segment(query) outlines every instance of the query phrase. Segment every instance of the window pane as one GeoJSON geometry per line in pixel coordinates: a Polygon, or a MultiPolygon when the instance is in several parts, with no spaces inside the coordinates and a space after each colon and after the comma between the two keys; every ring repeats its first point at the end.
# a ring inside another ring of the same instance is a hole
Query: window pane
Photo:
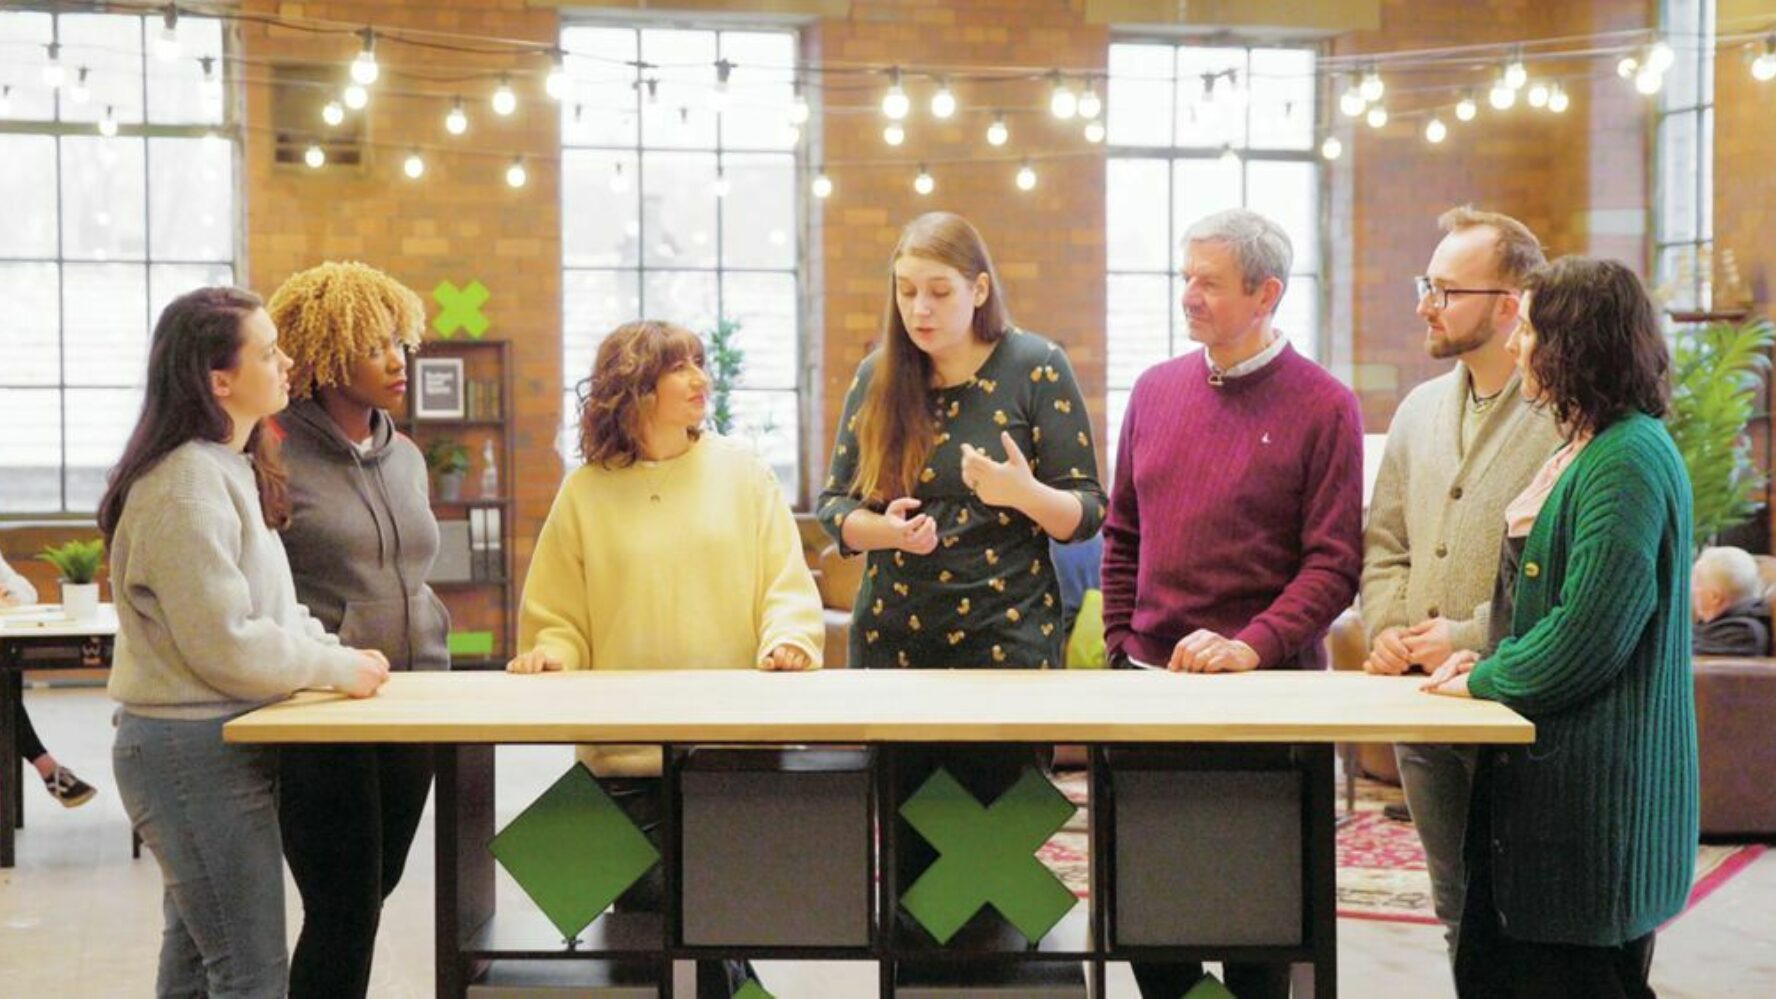
{"type": "Polygon", "coordinates": [[[9,116],[12,120],[49,121],[55,116],[54,94],[42,84],[42,70],[47,61],[47,45],[53,38],[52,17],[48,13],[0,11],[0,65],[0,86],[9,86],[12,109],[9,116]]]}
{"type": "Polygon", "coordinates": [[[147,316],[149,336],[166,306],[177,296],[202,287],[227,286],[234,284],[233,266],[229,264],[184,264],[170,265],[156,264],[149,267],[149,300],[147,316]]]}
{"type": "Polygon", "coordinates": [[[66,356],[82,360],[67,366],[66,385],[139,386],[145,379],[148,340],[146,267],[139,264],[69,264],[64,265],[63,307],[65,348],[66,356]]]}
{"type": "Polygon", "coordinates": [[[70,94],[82,67],[86,68],[90,97],[83,105],[66,96],[61,103],[61,117],[63,121],[95,122],[100,120],[110,106],[118,122],[138,123],[143,120],[143,96],[142,19],[134,16],[100,15],[64,15],[60,17],[58,30],[61,46],[61,57],[68,74],[68,87],[63,94],[70,94]]]}
{"type": "Polygon", "coordinates": [[[639,201],[635,153],[568,149],[562,152],[562,230],[564,264],[569,267],[598,267],[635,266],[639,256],[639,201]]]}
{"type": "Polygon", "coordinates": [[[596,271],[566,270],[563,275],[564,297],[563,324],[563,383],[571,388],[590,375],[598,345],[607,334],[618,326],[641,316],[638,275],[635,271],[596,271]]]}
{"type": "Polygon", "coordinates": [[[67,503],[70,510],[95,510],[104,492],[108,472],[118,459],[139,415],[142,395],[140,388],[127,389],[71,389],[66,393],[67,415],[67,503]]]}
{"type": "Polygon", "coordinates": [[[145,254],[144,219],[144,146],[141,138],[113,138],[70,136],[62,138],[63,253],[65,258],[93,260],[143,259],[145,254]]]}
{"type": "Polygon", "coordinates": [[[1285,162],[1253,161],[1247,165],[1247,191],[1262,192],[1262,204],[1255,207],[1280,225],[1291,240],[1293,251],[1292,272],[1297,273],[1318,272],[1318,166],[1312,162],[1285,162]]]}
{"type": "Polygon", "coordinates": [[[629,64],[637,60],[638,32],[625,28],[568,27],[562,33],[562,46],[568,53],[564,64],[572,84],[570,97],[562,102],[562,144],[635,147],[637,141],[638,115],[637,68],[629,64]]]}
{"type": "Polygon", "coordinates": [[[1170,356],[1170,330],[1172,313],[1179,308],[1172,300],[1173,280],[1167,275],[1111,275],[1107,279],[1106,301],[1107,385],[1117,388],[1130,388],[1143,371],[1170,356]]]}
{"type": "Polygon", "coordinates": [[[1177,62],[1175,144],[1182,147],[1219,147],[1228,143],[1237,148],[1245,146],[1245,104],[1249,93],[1245,49],[1182,47],[1177,50],[1177,62]],[[1226,74],[1230,71],[1235,74],[1232,82],[1226,74]],[[1209,86],[1209,77],[1213,77],[1213,87],[1209,86]]]}
{"type": "Polygon", "coordinates": [[[1660,226],[1658,238],[1661,242],[1681,242],[1697,238],[1697,206],[1695,176],[1699,166],[1695,116],[1688,114],[1675,114],[1663,118],[1659,126],[1660,178],[1660,226]]]}
{"type": "Polygon", "coordinates": [[[1159,147],[1171,145],[1173,56],[1171,46],[1116,44],[1111,46],[1108,61],[1109,77],[1106,94],[1107,141],[1114,145],[1159,147]]]}
{"type": "MultiPolygon", "coordinates": [[[[222,104],[205,100],[201,58],[211,57],[217,78],[227,79],[223,59],[222,21],[183,13],[176,23],[176,33],[180,43],[180,56],[172,62],[163,62],[157,56],[147,59],[147,112],[150,123],[171,124],[216,124],[222,120],[222,104]]],[[[151,53],[163,27],[159,18],[147,19],[148,41],[151,53]]]]}
{"type": "Polygon", "coordinates": [[[641,59],[658,67],[650,72],[660,80],[657,96],[643,99],[642,140],[648,147],[714,149],[716,142],[715,114],[710,110],[710,97],[715,85],[716,46],[714,33],[701,31],[647,30],[641,33],[641,59]]]}
{"type": "Polygon", "coordinates": [[[730,183],[730,194],[721,200],[723,245],[722,267],[794,269],[796,254],[793,226],[795,219],[795,165],[791,154],[733,154],[722,157],[724,175],[730,183]]]}
{"type": "Polygon", "coordinates": [[[645,247],[644,260],[650,266],[715,267],[716,199],[713,192],[716,158],[712,153],[666,153],[646,152],[643,156],[641,187],[645,247]]]}
{"type": "Polygon", "coordinates": [[[1303,150],[1313,148],[1316,116],[1315,91],[1315,53],[1307,49],[1254,49],[1251,54],[1250,117],[1250,147],[1261,149],[1303,150]]]}
{"type": "Polygon", "coordinates": [[[54,385],[58,383],[61,366],[59,342],[60,314],[57,267],[54,263],[0,263],[0,300],[6,303],[8,318],[4,336],[5,350],[4,373],[0,373],[0,385],[54,385]]]}
{"type": "Polygon", "coordinates": [[[1133,270],[1168,271],[1170,255],[1168,217],[1155,207],[1165,204],[1168,197],[1167,161],[1112,158],[1106,163],[1106,187],[1107,267],[1112,270],[1133,270]]]}
{"type": "Polygon", "coordinates": [[[23,513],[61,510],[60,464],[61,460],[60,393],[57,389],[0,389],[0,427],[6,427],[5,447],[0,451],[0,513],[23,513]]]}
{"type": "Polygon", "coordinates": [[[1108,457],[1105,471],[1107,477],[1104,484],[1108,490],[1114,479],[1114,473],[1120,436],[1129,397],[1131,392],[1127,390],[1110,389],[1107,393],[1106,419],[1107,437],[1104,449],[1108,457]]]}
{"type": "Polygon", "coordinates": [[[1314,277],[1298,275],[1290,278],[1284,297],[1278,305],[1273,327],[1288,337],[1296,351],[1311,359],[1318,360],[1320,335],[1318,326],[1319,296],[1318,280],[1314,277]]]}
{"type": "Polygon", "coordinates": [[[234,258],[234,220],[232,172],[232,144],[196,138],[157,138],[149,140],[150,252],[157,259],[188,261],[226,261],[234,258]]]}
{"type": "Polygon", "coordinates": [[[713,272],[675,271],[652,271],[645,274],[643,290],[643,307],[648,318],[679,324],[703,337],[713,328],[718,311],[717,298],[717,275],[713,272]]]}
{"type": "Polygon", "coordinates": [[[768,274],[728,272],[722,278],[722,306],[726,316],[741,323],[736,345],[744,352],[741,384],[748,388],[794,389],[798,382],[797,305],[797,287],[794,273],[768,274]]]}
{"type": "Polygon", "coordinates": [[[738,390],[733,393],[730,404],[734,417],[734,425],[730,435],[751,441],[757,453],[774,470],[787,501],[794,503],[799,476],[798,443],[800,436],[796,393],[792,391],[752,391],[738,390]]]}
{"type": "Polygon", "coordinates": [[[1191,224],[1213,213],[1243,206],[1242,162],[1225,163],[1217,157],[1179,160],[1174,163],[1173,225],[1178,238],[1173,241],[1173,272],[1182,266],[1182,240],[1191,224]]]}
{"type": "Polygon", "coordinates": [[[56,254],[56,140],[49,136],[27,135],[0,135],[0,190],[7,192],[6,220],[0,227],[0,257],[54,258],[56,254]]]}
{"type": "Polygon", "coordinates": [[[720,36],[721,57],[734,64],[730,78],[730,106],[721,123],[723,146],[730,148],[755,149],[792,149],[795,144],[790,137],[788,111],[792,99],[795,56],[795,37],[785,32],[756,33],[724,31],[720,36]]]}

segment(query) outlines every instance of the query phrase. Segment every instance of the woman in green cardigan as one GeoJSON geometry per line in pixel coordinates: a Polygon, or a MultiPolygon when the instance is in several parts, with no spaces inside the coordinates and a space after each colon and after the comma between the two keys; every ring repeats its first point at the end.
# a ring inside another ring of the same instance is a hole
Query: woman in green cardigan
{"type": "Polygon", "coordinates": [[[1683,464],[1661,421],[1668,392],[1669,355],[1649,301],[1636,275],[1618,262],[1568,257],[1547,266],[1526,282],[1525,318],[1511,337],[1527,397],[1552,411],[1568,440],[1508,510],[1489,652],[1451,656],[1425,685],[1436,694],[1500,700],[1535,723],[1536,742],[1482,753],[1467,832],[1468,898],[1457,948],[1456,975],[1460,996],[1653,996],[1647,983],[1655,928],[1681,910],[1690,887],[1698,835],[1697,755],[1690,655],[1691,490],[1683,464]]]}

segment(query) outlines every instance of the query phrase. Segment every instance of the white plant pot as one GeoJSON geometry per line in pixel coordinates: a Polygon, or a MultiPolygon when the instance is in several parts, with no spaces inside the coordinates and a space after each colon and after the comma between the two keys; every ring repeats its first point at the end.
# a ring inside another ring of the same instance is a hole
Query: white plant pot
{"type": "Polygon", "coordinates": [[[64,614],[73,619],[86,619],[96,617],[98,612],[99,598],[99,587],[98,583],[74,584],[63,582],[61,586],[61,600],[64,614]]]}

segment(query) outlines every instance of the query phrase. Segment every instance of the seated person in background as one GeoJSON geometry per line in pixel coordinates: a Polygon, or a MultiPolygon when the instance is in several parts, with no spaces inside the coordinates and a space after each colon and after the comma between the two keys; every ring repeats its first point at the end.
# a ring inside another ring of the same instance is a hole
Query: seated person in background
{"type": "MultiPolygon", "coordinates": [[[[59,763],[43,744],[34,727],[21,698],[17,703],[15,718],[16,746],[19,757],[35,768],[50,794],[64,807],[73,808],[86,803],[96,794],[96,790],[59,763]]],[[[37,595],[34,586],[6,562],[0,554],[0,608],[36,603],[37,595]]]]}
{"type": "Polygon", "coordinates": [[[1697,623],[1694,627],[1692,645],[1694,653],[1704,655],[1770,656],[1771,614],[1755,561],[1749,553],[1736,547],[1711,547],[1703,550],[1695,563],[1692,576],[1692,604],[1697,623]]]}
{"type": "Polygon", "coordinates": [[[1094,533],[1091,537],[1071,544],[1050,537],[1050,553],[1059,585],[1062,614],[1062,635],[1071,636],[1082,604],[1088,591],[1101,590],[1100,573],[1103,545],[1102,533],[1094,533]]]}

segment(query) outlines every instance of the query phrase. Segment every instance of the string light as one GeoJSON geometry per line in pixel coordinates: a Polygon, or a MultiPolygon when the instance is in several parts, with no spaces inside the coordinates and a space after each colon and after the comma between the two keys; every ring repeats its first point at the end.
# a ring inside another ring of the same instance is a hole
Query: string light
{"type": "Polygon", "coordinates": [[[322,119],[329,126],[339,126],[343,122],[345,113],[342,105],[337,101],[330,101],[322,108],[322,119]]]}
{"type": "Polygon", "coordinates": [[[890,85],[881,102],[882,113],[892,121],[900,121],[906,118],[910,112],[910,101],[902,86],[902,76],[900,68],[896,66],[891,68],[889,72],[890,85]]]}
{"type": "Polygon", "coordinates": [[[1219,158],[1219,162],[1225,167],[1238,167],[1241,162],[1241,158],[1239,154],[1230,144],[1225,144],[1219,158]]]}
{"type": "Polygon", "coordinates": [[[365,86],[354,82],[343,89],[343,99],[346,106],[353,110],[361,110],[367,106],[369,98],[368,91],[365,86]]]}
{"type": "Polygon", "coordinates": [[[359,33],[363,41],[360,51],[352,62],[350,69],[351,79],[357,84],[367,87],[377,82],[380,75],[380,68],[374,52],[375,34],[372,29],[366,28],[359,33]]]}
{"type": "Polygon", "coordinates": [[[931,194],[935,187],[935,181],[924,164],[920,164],[919,172],[914,181],[914,190],[922,196],[931,194]]]}
{"type": "Polygon", "coordinates": [[[418,179],[424,175],[426,165],[418,150],[413,150],[405,159],[403,163],[403,172],[410,179],[418,179]]]}
{"type": "Polygon", "coordinates": [[[98,133],[108,138],[118,135],[118,126],[113,107],[108,105],[102,118],[98,124],[98,133]]]}
{"type": "Polygon", "coordinates": [[[69,92],[70,99],[76,104],[86,104],[90,99],[90,90],[87,82],[89,74],[89,68],[85,66],[80,66],[77,71],[74,83],[69,92]]]}
{"type": "Polygon", "coordinates": [[[1320,154],[1326,161],[1335,161],[1341,157],[1343,150],[1343,144],[1335,135],[1328,135],[1320,147],[1320,154]]]}
{"type": "Polygon", "coordinates": [[[212,56],[204,56],[199,59],[202,75],[202,97],[207,108],[212,115],[220,116],[224,98],[222,82],[216,68],[216,58],[212,56]]]}
{"type": "Polygon", "coordinates": [[[467,130],[468,122],[461,98],[453,98],[453,105],[445,118],[445,128],[451,135],[461,135],[467,130]]]}
{"type": "Polygon", "coordinates": [[[1384,128],[1389,119],[1389,114],[1385,106],[1377,105],[1367,110],[1366,119],[1369,126],[1374,129],[1384,128]]]}
{"type": "Polygon", "coordinates": [[[516,157],[508,167],[505,173],[505,180],[508,186],[515,189],[524,187],[528,180],[527,172],[521,157],[516,157]]]}
{"type": "Polygon", "coordinates": [[[1371,68],[1362,79],[1358,92],[1360,97],[1367,103],[1374,103],[1380,101],[1385,93],[1385,84],[1381,76],[1375,69],[1371,68]]]}
{"type": "Polygon", "coordinates": [[[1038,178],[1029,161],[1025,160],[1016,174],[1015,181],[1017,187],[1023,191],[1029,191],[1035,188],[1038,178]]]}
{"type": "Polygon", "coordinates": [[[1623,79],[1632,79],[1640,67],[1638,59],[1631,55],[1621,57],[1616,66],[1616,74],[1623,79]]]}
{"type": "Polygon", "coordinates": [[[12,109],[11,85],[4,85],[0,87],[0,118],[10,117],[12,109]]]}
{"type": "Polygon", "coordinates": [[[1473,93],[1469,90],[1455,107],[1455,115],[1461,122],[1471,122],[1476,118],[1478,111],[1478,105],[1473,93]]]}
{"type": "Polygon", "coordinates": [[[1520,55],[1514,55],[1510,62],[1503,69],[1503,82],[1513,90],[1522,90],[1528,80],[1527,69],[1520,55]]]}
{"type": "Polygon", "coordinates": [[[495,113],[502,116],[510,116],[517,108],[517,98],[511,86],[509,75],[502,74],[498,84],[491,98],[491,106],[495,113]]]}
{"type": "Polygon", "coordinates": [[[1635,88],[1640,94],[1649,96],[1657,94],[1662,87],[1664,78],[1663,73],[1656,70],[1649,63],[1636,72],[1634,79],[1635,88]]]}
{"type": "Polygon", "coordinates": [[[1096,89],[1093,79],[1088,77],[1085,84],[1085,89],[1079,99],[1077,109],[1080,116],[1089,120],[1096,120],[1103,112],[1103,102],[1096,89]]]}
{"type": "Polygon", "coordinates": [[[994,119],[986,131],[986,142],[995,147],[1002,147],[1009,141],[1009,129],[1002,114],[996,113],[994,119]]]}
{"type": "Polygon", "coordinates": [[[711,186],[711,192],[718,199],[726,198],[731,192],[731,185],[725,174],[724,168],[718,164],[715,178],[711,186]]]}
{"type": "Polygon", "coordinates": [[[797,76],[792,86],[792,99],[788,114],[789,120],[792,125],[799,126],[807,122],[811,116],[811,109],[803,91],[803,84],[801,78],[797,76]]]}
{"type": "Polygon", "coordinates": [[[1776,77],[1776,34],[1765,40],[1763,52],[1754,59],[1751,66],[1751,75],[1759,82],[1768,82],[1776,77]]]}
{"type": "Polygon", "coordinates": [[[182,53],[182,48],[177,31],[178,11],[176,5],[168,4],[163,15],[163,24],[157,35],[154,48],[156,58],[162,62],[169,63],[176,61],[182,53]]]}
{"type": "Polygon", "coordinates": [[[906,136],[905,129],[897,122],[890,122],[883,130],[883,138],[886,144],[893,147],[898,147],[904,143],[906,136]]]}
{"type": "Polygon", "coordinates": [[[811,191],[816,198],[823,199],[830,197],[833,192],[834,186],[832,181],[823,168],[818,171],[811,184],[811,191]]]}
{"type": "Polygon", "coordinates": [[[1571,101],[1561,85],[1556,82],[1552,88],[1548,101],[1548,110],[1553,113],[1558,114],[1565,112],[1571,101]]]}
{"type": "Polygon", "coordinates": [[[623,163],[619,161],[613,164],[613,172],[609,183],[610,189],[613,193],[620,194],[626,193],[630,187],[628,178],[624,171],[623,163]]]}
{"type": "Polygon", "coordinates": [[[709,95],[709,109],[718,115],[725,113],[730,105],[729,82],[733,65],[730,61],[724,59],[716,61],[716,83],[709,95]]]}
{"type": "Polygon", "coordinates": [[[1078,113],[1078,98],[1057,69],[1051,73],[1052,87],[1049,107],[1051,112],[1057,119],[1066,120],[1073,118],[1078,113]]]}
{"type": "Polygon", "coordinates": [[[1546,83],[1537,82],[1527,90],[1527,103],[1532,107],[1540,109],[1546,107],[1551,96],[1551,90],[1546,83]]]}
{"type": "Polygon", "coordinates": [[[1516,89],[1512,88],[1502,75],[1494,83],[1489,93],[1489,103],[1496,109],[1502,111],[1507,110],[1514,106],[1517,94],[1516,89]]]}
{"type": "Polygon", "coordinates": [[[52,89],[59,89],[66,82],[66,71],[60,60],[60,44],[52,42],[47,44],[47,60],[42,69],[42,78],[45,85],[52,89]]]}
{"type": "Polygon", "coordinates": [[[563,52],[558,49],[551,53],[551,66],[545,78],[545,92],[550,98],[559,102],[565,99],[569,91],[569,79],[565,69],[563,52]]]}
{"type": "Polygon", "coordinates": [[[1084,136],[1087,142],[1094,145],[1102,143],[1106,137],[1106,128],[1102,121],[1092,120],[1085,125],[1084,136]]]}
{"type": "Polygon", "coordinates": [[[1661,38],[1648,48],[1645,65],[1656,73],[1663,74],[1671,68],[1675,61],[1675,54],[1673,48],[1665,39],[1661,38]]]}
{"type": "Polygon", "coordinates": [[[319,144],[311,144],[304,153],[304,162],[312,169],[318,169],[325,165],[326,159],[326,153],[319,144]]]}
{"type": "Polygon", "coordinates": [[[948,78],[939,81],[939,88],[932,97],[930,103],[931,114],[938,119],[948,119],[955,114],[957,107],[957,101],[949,85],[948,78]]]}
{"type": "Polygon", "coordinates": [[[1439,117],[1431,117],[1424,130],[1424,137],[1430,144],[1439,144],[1444,141],[1448,133],[1447,127],[1439,117]]]}
{"type": "Polygon", "coordinates": [[[1340,97],[1339,106],[1341,113],[1350,118],[1355,118],[1363,115],[1367,107],[1367,102],[1356,85],[1346,89],[1340,97]]]}

